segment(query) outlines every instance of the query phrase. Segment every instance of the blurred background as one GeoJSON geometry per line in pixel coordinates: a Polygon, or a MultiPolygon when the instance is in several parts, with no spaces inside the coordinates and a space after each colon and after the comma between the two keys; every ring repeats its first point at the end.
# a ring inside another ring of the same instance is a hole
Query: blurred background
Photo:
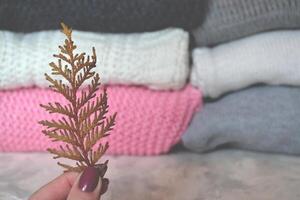
{"type": "Polygon", "coordinates": [[[101,84],[107,88],[110,113],[118,112],[115,128],[106,140],[111,145],[101,162],[110,159],[107,176],[110,180],[110,187],[102,199],[145,200],[159,199],[190,200],[281,199],[300,200],[300,86],[300,0],[17,0],[0,0],[0,190],[0,199],[27,199],[30,194],[63,172],[45,149],[58,146],[42,133],[43,127],[37,122],[50,116],[38,105],[50,102],[62,102],[63,97],[49,89],[43,73],[51,73],[50,62],[58,62],[52,55],[59,53],[58,45],[62,45],[66,37],[60,31],[61,21],[73,28],[73,40],[77,46],[76,53],[85,52],[90,56],[94,46],[97,54],[97,66],[94,70],[99,73],[101,84]]]}

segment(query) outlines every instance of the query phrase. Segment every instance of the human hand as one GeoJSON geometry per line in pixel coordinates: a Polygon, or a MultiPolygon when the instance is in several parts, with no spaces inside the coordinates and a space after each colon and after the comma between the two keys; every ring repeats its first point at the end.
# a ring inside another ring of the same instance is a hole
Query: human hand
{"type": "Polygon", "coordinates": [[[39,190],[32,194],[29,200],[99,200],[101,195],[105,193],[108,187],[109,182],[107,178],[102,178],[104,174],[97,168],[89,167],[80,174],[73,172],[67,172],[61,175],[49,183],[39,189],[39,190]]]}

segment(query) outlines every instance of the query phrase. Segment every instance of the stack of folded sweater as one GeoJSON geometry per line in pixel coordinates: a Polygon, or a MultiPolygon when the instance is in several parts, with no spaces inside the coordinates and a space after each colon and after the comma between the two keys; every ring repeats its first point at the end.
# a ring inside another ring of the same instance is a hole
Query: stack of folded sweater
{"type": "Polygon", "coordinates": [[[110,112],[118,112],[117,122],[114,132],[108,138],[110,145],[109,154],[154,155],[168,152],[170,148],[182,139],[184,146],[198,152],[205,152],[226,146],[258,151],[296,154],[300,153],[300,0],[294,0],[128,0],[124,1],[110,0],[96,0],[92,1],[78,0],[0,0],[0,125],[0,151],[40,151],[53,144],[41,133],[42,127],[36,122],[49,116],[38,104],[52,101],[64,101],[60,96],[48,90],[43,74],[50,72],[49,62],[54,61],[52,54],[58,52],[57,46],[63,42],[64,37],[57,29],[61,20],[74,28],[73,38],[80,50],[89,54],[92,46],[95,46],[98,58],[96,70],[108,89],[110,112]],[[189,60],[189,47],[195,47],[192,51],[192,66],[190,71],[189,60]],[[192,35],[193,45],[189,45],[190,37],[188,30],[192,35]],[[202,92],[206,101],[202,110],[202,92]]]}
{"type": "Polygon", "coordinates": [[[53,144],[49,139],[41,133],[43,127],[36,122],[50,116],[38,105],[50,102],[63,102],[63,97],[47,89],[48,84],[44,78],[44,73],[51,73],[48,63],[56,60],[51,56],[59,51],[58,46],[64,42],[64,36],[58,29],[61,21],[74,28],[73,38],[80,51],[90,54],[93,45],[96,49],[98,59],[96,70],[100,74],[101,82],[107,86],[109,103],[111,112],[119,112],[113,133],[108,138],[110,145],[109,154],[152,155],[167,152],[172,146],[179,142],[181,137],[188,125],[195,110],[201,108],[201,91],[187,84],[189,72],[189,35],[187,31],[201,24],[203,17],[203,0],[197,0],[128,0],[124,1],[108,0],[89,1],[83,0],[0,0],[0,122],[1,126],[0,135],[0,151],[42,151],[53,144]]]}
{"type": "Polygon", "coordinates": [[[191,74],[191,83],[201,89],[205,98],[204,109],[197,113],[183,137],[183,142],[186,147],[198,152],[210,151],[217,148],[227,146],[259,151],[296,154],[300,154],[300,14],[300,0],[213,0],[209,2],[207,15],[203,24],[193,31],[197,47],[193,51],[193,66],[191,74]]]}

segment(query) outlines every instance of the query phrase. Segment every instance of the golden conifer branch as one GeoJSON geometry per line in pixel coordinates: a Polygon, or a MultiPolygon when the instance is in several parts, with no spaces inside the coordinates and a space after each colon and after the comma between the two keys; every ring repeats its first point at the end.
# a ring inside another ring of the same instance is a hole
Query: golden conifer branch
{"type": "Polygon", "coordinates": [[[69,103],[62,105],[58,102],[50,103],[40,106],[50,113],[56,113],[62,115],[58,120],[43,120],[39,122],[46,128],[42,132],[54,142],[62,142],[66,145],[61,145],[59,149],[51,148],[47,149],[50,153],[54,154],[54,158],[65,158],[77,161],[75,167],[58,162],[58,164],[68,171],[81,171],[88,166],[96,166],[98,161],[103,155],[109,146],[107,142],[104,146],[100,142],[97,148],[93,147],[104,137],[108,136],[115,124],[116,113],[107,118],[108,108],[107,93],[105,89],[101,95],[96,98],[96,93],[101,85],[99,75],[92,70],[96,67],[97,58],[95,48],[92,48],[92,56],[88,56],[84,53],[74,53],[77,48],[72,39],[72,30],[62,23],[62,31],[67,37],[63,45],[59,46],[60,52],[52,56],[58,59],[57,63],[51,62],[49,65],[52,71],[51,76],[45,73],[45,78],[50,84],[50,88],[54,91],[62,95],[69,103]],[[87,89],[79,91],[85,81],[91,79],[91,83],[87,85],[87,89]],[[56,79],[52,76],[58,76],[63,79],[56,79]]]}

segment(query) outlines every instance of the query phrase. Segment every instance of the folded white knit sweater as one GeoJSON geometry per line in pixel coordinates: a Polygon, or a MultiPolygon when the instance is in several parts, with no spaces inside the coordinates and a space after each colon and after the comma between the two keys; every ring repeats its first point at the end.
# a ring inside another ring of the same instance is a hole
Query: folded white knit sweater
{"type": "MultiPolygon", "coordinates": [[[[133,34],[103,34],[78,31],[74,31],[73,36],[74,41],[78,48],[78,52],[81,51],[91,54],[93,45],[96,48],[97,60],[96,72],[99,72],[102,83],[121,84],[131,84],[146,85],[155,89],[178,89],[184,85],[188,76],[188,33],[180,29],[172,28],[156,32],[133,34]]],[[[44,73],[50,73],[49,62],[57,60],[51,56],[59,52],[58,45],[62,45],[65,38],[63,34],[58,31],[44,31],[27,34],[21,34],[5,31],[0,31],[0,89],[10,89],[20,87],[27,87],[32,86],[47,87],[48,85],[44,77],[44,73]]]]}
{"type": "Polygon", "coordinates": [[[211,48],[198,48],[193,51],[193,59],[194,62],[191,77],[192,84],[201,88],[205,96],[215,98],[227,92],[234,91],[255,84],[261,83],[275,85],[287,85],[300,86],[300,31],[295,30],[293,31],[277,31],[264,33],[238,40],[211,48]]]}

